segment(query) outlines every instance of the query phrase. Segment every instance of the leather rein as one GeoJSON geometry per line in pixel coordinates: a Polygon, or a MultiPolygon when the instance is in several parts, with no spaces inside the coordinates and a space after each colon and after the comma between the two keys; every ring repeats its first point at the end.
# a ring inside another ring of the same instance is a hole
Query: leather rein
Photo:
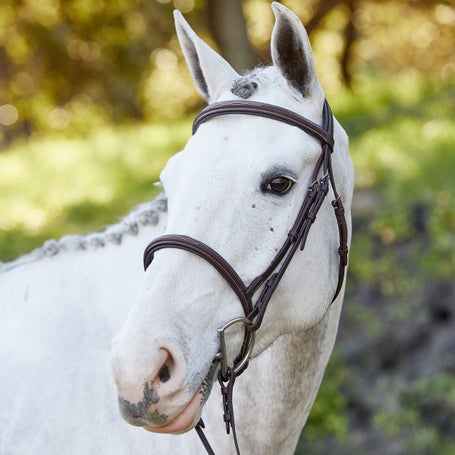
{"type": "MultiPolygon", "coordinates": [[[[187,236],[174,234],[160,236],[149,243],[144,252],[144,269],[148,267],[152,261],[156,251],[166,248],[180,249],[197,255],[213,266],[230,286],[238,298],[243,308],[244,316],[233,319],[218,330],[220,349],[214,360],[222,362],[218,377],[223,399],[224,418],[227,434],[232,429],[237,454],[240,454],[235,428],[232,400],[234,380],[247,368],[254,344],[255,332],[260,328],[269,302],[297,249],[304,250],[309,231],[331,187],[333,195],[332,205],[338,227],[339,237],[339,267],[338,280],[332,301],[336,299],[343,285],[346,266],[348,261],[348,231],[341,198],[337,192],[332,168],[331,155],[334,146],[333,131],[333,116],[328,103],[325,99],[323,109],[323,123],[322,127],[292,111],[273,105],[250,101],[228,101],[211,104],[200,112],[193,123],[193,135],[201,124],[215,117],[234,114],[250,115],[264,117],[282,122],[298,128],[317,139],[321,144],[321,153],[313,171],[309,186],[297,216],[282,246],[265,271],[254,279],[250,284],[246,285],[232,266],[218,253],[203,242],[187,236]],[[236,324],[242,324],[244,328],[244,340],[239,354],[231,366],[228,365],[225,336],[225,330],[236,324]],[[262,286],[258,299],[253,304],[253,298],[262,286]]],[[[204,424],[201,419],[195,428],[209,455],[214,453],[203,432],[204,424]]]]}

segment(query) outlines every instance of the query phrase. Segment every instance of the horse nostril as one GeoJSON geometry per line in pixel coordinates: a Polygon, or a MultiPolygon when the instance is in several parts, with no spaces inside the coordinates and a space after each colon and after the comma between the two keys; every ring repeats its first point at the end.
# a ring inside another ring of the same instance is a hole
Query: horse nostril
{"type": "Polygon", "coordinates": [[[158,373],[158,376],[161,382],[163,383],[167,382],[170,378],[171,377],[171,373],[168,365],[166,363],[164,364],[163,364],[158,373]]]}
{"type": "Polygon", "coordinates": [[[175,366],[175,360],[173,356],[169,350],[165,348],[160,348],[161,353],[164,354],[163,358],[163,362],[157,374],[157,377],[161,383],[165,383],[170,380],[174,370],[175,366]]]}

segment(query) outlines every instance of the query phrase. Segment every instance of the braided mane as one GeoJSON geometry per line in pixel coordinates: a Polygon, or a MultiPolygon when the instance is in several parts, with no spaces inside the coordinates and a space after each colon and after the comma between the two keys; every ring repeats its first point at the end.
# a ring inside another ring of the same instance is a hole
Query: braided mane
{"type": "Polygon", "coordinates": [[[125,236],[134,236],[138,235],[140,228],[146,226],[159,224],[160,214],[167,211],[167,199],[164,193],[153,200],[139,205],[126,216],[117,223],[108,227],[102,232],[85,235],[67,235],[58,240],[49,239],[40,247],[10,263],[0,263],[0,272],[8,271],[14,268],[68,251],[92,250],[105,247],[110,244],[120,245],[125,236]]]}

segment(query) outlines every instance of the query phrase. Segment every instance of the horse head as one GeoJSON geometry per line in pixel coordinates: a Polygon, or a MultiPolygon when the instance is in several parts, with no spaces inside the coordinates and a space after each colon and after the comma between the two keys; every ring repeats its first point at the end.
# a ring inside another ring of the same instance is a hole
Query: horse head
{"type": "MultiPolygon", "coordinates": [[[[272,118],[240,114],[217,116],[200,124],[182,151],[170,159],[160,176],[168,199],[168,221],[165,234],[199,240],[221,256],[232,268],[243,283],[251,283],[276,257],[297,217],[321,155],[321,141],[304,131],[272,118]]],[[[210,262],[183,248],[166,248],[153,252],[153,260],[146,270],[137,297],[122,328],[113,341],[112,366],[122,415],[130,423],[156,432],[181,433],[193,428],[198,421],[219,366],[220,343],[217,330],[230,321],[244,316],[245,310],[229,283],[210,262]]],[[[241,76],[219,55],[198,37],[179,13],[175,13],[176,29],[181,46],[197,89],[211,106],[220,102],[245,100],[264,103],[291,111],[320,126],[322,122],[325,97],[315,73],[312,51],[307,34],[300,20],[284,6],[275,2],[271,5],[276,18],[271,41],[272,66],[253,70],[241,76]]],[[[282,335],[309,329],[320,322],[331,310],[339,315],[343,292],[331,303],[337,287],[339,232],[331,203],[334,189],[329,187],[329,197],[321,205],[307,238],[304,250],[296,252],[271,298],[252,352],[252,362],[282,335]]],[[[336,119],[333,126],[334,147],[331,156],[331,166],[349,223],[350,204],[353,188],[353,171],[348,152],[348,138],[336,119]]],[[[245,337],[244,324],[231,326],[226,335],[228,364],[242,348],[245,337]]]]}

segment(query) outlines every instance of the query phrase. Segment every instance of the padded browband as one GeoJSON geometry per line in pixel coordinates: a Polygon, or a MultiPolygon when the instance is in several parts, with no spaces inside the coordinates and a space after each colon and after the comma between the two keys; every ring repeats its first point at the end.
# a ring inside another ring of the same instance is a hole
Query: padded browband
{"type": "Polygon", "coordinates": [[[326,144],[333,150],[334,141],[331,133],[325,130],[315,123],[292,111],[281,107],[265,103],[250,101],[225,101],[211,104],[202,110],[195,119],[192,132],[195,133],[201,124],[212,118],[229,114],[243,114],[263,117],[279,121],[298,128],[318,139],[322,144],[326,144]]]}

